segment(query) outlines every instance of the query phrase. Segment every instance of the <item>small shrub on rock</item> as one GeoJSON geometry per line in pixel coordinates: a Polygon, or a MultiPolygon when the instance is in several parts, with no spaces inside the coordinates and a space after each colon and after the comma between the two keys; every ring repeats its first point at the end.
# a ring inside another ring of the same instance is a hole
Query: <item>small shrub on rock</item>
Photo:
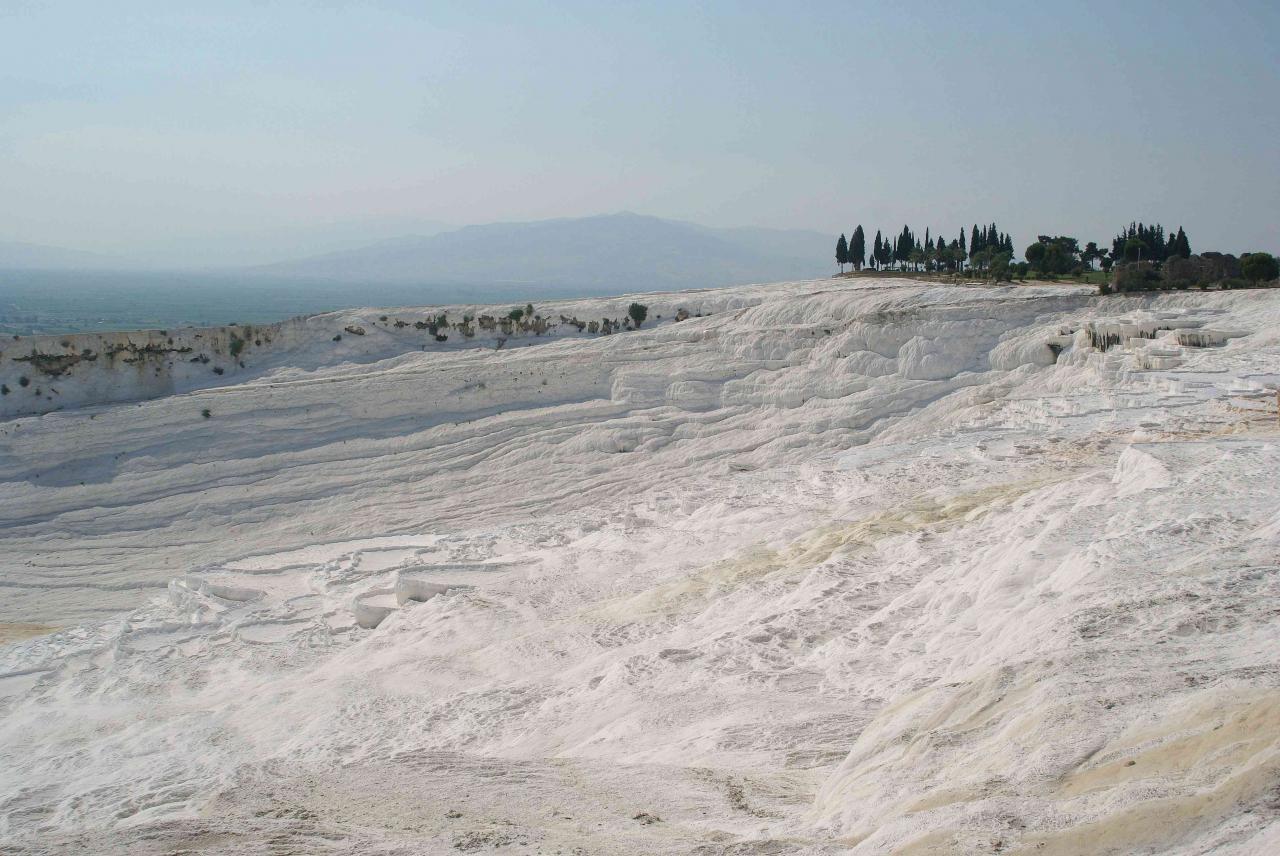
{"type": "Polygon", "coordinates": [[[634,302],[628,307],[628,316],[633,321],[636,328],[638,329],[647,316],[647,306],[634,302]]]}

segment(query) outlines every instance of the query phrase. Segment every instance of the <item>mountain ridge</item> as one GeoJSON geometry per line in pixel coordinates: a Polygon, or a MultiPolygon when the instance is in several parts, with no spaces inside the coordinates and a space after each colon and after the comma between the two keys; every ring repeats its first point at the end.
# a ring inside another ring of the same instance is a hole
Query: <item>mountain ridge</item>
{"type": "Polygon", "coordinates": [[[712,286],[811,277],[826,274],[826,237],[816,232],[751,228],[722,229],[626,212],[586,217],[478,224],[430,236],[402,236],[362,247],[251,268],[254,273],[347,281],[459,283],[498,281],[579,285],[607,284],[646,288],[712,286]]]}

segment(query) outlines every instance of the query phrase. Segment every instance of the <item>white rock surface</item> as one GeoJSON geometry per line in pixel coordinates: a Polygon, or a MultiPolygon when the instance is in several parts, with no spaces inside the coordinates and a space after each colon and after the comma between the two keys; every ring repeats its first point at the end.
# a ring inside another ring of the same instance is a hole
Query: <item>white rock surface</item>
{"type": "MultiPolygon", "coordinates": [[[[372,310],[295,323],[240,373],[176,383],[177,394],[0,421],[0,620],[63,629],[0,647],[0,836],[5,852],[410,853],[1271,853],[1280,837],[1280,487],[1280,434],[1273,391],[1280,372],[1280,292],[1258,291],[1099,299],[1072,287],[962,288],[867,279],[649,296],[646,329],[602,338],[578,331],[421,348],[393,319],[429,310],[372,310]],[[335,361],[333,324],[368,331],[335,361]],[[679,307],[706,316],[670,323],[679,307]]],[[[552,316],[619,317],[629,299],[548,306],[552,316]]]]}

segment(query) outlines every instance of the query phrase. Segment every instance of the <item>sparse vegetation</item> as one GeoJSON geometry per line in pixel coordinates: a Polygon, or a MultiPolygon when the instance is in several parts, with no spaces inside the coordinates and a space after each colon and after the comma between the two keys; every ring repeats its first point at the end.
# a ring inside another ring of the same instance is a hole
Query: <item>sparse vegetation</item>
{"type": "Polygon", "coordinates": [[[210,408],[204,408],[201,412],[202,417],[206,419],[211,418],[212,414],[210,408]]]}

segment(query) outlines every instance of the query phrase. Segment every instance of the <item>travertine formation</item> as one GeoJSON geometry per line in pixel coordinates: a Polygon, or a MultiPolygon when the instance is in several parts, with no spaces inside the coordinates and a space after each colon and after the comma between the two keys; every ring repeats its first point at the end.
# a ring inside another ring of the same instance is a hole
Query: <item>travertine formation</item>
{"type": "Polygon", "coordinates": [[[133,389],[134,399],[0,421],[0,620],[26,629],[0,638],[0,839],[6,852],[731,853],[1264,853],[1280,849],[1280,485],[1280,422],[1280,291],[1099,298],[1077,287],[957,288],[893,280],[787,284],[534,307],[547,329],[502,332],[503,307],[366,310],[289,322],[246,344],[224,374],[182,374],[172,395],[133,389]],[[623,318],[630,299],[650,306],[644,328],[603,337],[585,322],[623,318]]]}

